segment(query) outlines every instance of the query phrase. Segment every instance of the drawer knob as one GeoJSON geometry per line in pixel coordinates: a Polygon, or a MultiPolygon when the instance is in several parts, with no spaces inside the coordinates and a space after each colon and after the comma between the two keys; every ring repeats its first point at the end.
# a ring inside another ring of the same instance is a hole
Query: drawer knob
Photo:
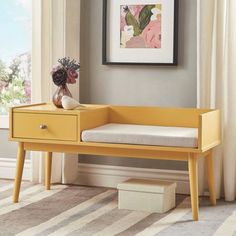
{"type": "Polygon", "coordinates": [[[42,129],[47,129],[47,125],[43,124],[40,124],[39,128],[42,129]]]}

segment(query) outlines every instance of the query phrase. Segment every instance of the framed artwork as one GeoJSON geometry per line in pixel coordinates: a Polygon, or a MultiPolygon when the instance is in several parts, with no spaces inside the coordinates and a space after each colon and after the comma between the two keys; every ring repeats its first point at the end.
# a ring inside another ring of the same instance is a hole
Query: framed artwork
{"type": "Polygon", "coordinates": [[[178,27],[178,0],[103,0],[103,53],[102,57],[103,64],[116,64],[120,65],[124,64],[157,65],[177,65],[178,27]]]}

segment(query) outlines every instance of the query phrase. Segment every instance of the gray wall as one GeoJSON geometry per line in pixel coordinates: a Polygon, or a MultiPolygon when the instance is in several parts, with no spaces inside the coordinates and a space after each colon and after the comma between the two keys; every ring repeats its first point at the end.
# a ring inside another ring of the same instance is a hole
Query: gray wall
{"type": "MultiPolygon", "coordinates": [[[[151,66],[106,66],[101,64],[102,54],[102,0],[83,0],[81,8],[81,65],[82,69],[80,73],[80,102],[85,103],[128,105],[160,106],[183,107],[196,107],[196,8],[196,1],[192,0],[179,0],[179,25],[178,66],[171,67],[151,66]]],[[[150,160],[131,159],[104,157],[95,157],[82,155],[79,162],[88,163],[94,163],[142,167],[173,169],[186,169],[185,163],[150,160]]]]}

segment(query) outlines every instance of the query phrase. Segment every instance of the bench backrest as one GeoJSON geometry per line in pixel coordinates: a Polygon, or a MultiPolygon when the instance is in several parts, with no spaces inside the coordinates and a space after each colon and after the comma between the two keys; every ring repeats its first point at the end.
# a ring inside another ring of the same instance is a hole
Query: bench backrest
{"type": "Polygon", "coordinates": [[[199,125],[199,115],[204,113],[210,111],[209,109],[204,109],[182,108],[172,108],[152,107],[148,107],[116,106],[110,106],[109,109],[109,122],[112,123],[136,124],[149,125],[170,126],[183,127],[192,127],[197,128],[199,125]]]}

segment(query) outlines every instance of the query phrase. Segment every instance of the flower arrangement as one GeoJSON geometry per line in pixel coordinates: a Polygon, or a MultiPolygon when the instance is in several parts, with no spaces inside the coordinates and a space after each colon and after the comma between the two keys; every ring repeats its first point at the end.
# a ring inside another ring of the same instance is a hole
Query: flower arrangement
{"type": "Polygon", "coordinates": [[[64,86],[67,84],[65,83],[72,84],[76,83],[76,79],[78,78],[78,74],[77,69],[78,71],[80,67],[80,63],[77,63],[73,58],[72,61],[69,57],[65,57],[63,58],[58,60],[59,64],[54,67],[51,73],[54,84],[58,86],[64,86]]]}
{"type": "Polygon", "coordinates": [[[30,103],[31,90],[30,85],[30,81],[25,81],[21,78],[17,77],[13,79],[11,83],[9,83],[7,87],[3,87],[1,90],[1,82],[0,85],[0,114],[6,114],[8,113],[8,109],[9,107],[17,105],[26,103],[30,103]]]}
{"type": "MultiPolygon", "coordinates": [[[[9,66],[6,66],[2,60],[0,58],[0,115],[4,115],[8,114],[8,108],[14,106],[31,102],[31,79],[29,71],[25,70],[25,68],[22,63],[24,62],[19,58],[17,58],[13,59],[13,60],[9,66]]],[[[29,58],[27,54],[27,57],[30,61],[30,56],[29,58]]]]}

